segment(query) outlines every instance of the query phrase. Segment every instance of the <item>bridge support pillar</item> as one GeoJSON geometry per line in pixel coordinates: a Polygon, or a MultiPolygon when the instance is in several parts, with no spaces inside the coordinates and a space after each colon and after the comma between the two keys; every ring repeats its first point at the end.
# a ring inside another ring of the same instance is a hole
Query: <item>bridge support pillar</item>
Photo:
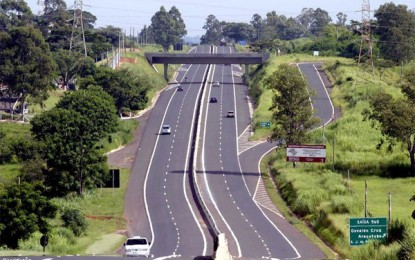
{"type": "Polygon", "coordinates": [[[249,73],[249,64],[245,64],[245,74],[248,75],[249,73]]]}
{"type": "Polygon", "coordinates": [[[164,66],[164,77],[167,82],[168,80],[168,64],[165,63],[164,66]]]}

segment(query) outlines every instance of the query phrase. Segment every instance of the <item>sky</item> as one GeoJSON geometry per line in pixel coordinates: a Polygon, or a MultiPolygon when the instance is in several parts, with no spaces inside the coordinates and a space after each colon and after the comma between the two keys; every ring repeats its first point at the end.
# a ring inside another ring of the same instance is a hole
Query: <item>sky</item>
{"type": "MultiPolygon", "coordinates": [[[[198,0],[177,0],[173,1],[161,0],[83,0],[84,10],[89,12],[97,17],[96,27],[103,27],[110,25],[124,29],[127,35],[142,29],[146,25],[151,25],[151,17],[163,6],[168,10],[173,6],[177,7],[181,13],[186,25],[188,36],[200,36],[204,34],[206,30],[202,29],[208,15],[213,14],[219,21],[234,22],[245,22],[249,23],[253,15],[258,12],[264,18],[268,12],[275,11],[279,15],[284,15],[287,17],[294,17],[298,16],[303,8],[320,8],[328,12],[334,22],[337,20],[335,15],[341,12],[347,15],[347,20],[362,20],[362,8],[363,0],[290,0],[286,1],[274,0],[210,0],[206,1],[198,0]]],[[[370,0],[370,8],[373,12],[382,5],[389,2],[406,5],[411,10],[415,10],[415,0],[410,1],[408,0],[370,0]]],[[[36,15],[41,9],[38,4],[38,0],[25,0],[36,15]]],[[[65,0],[69,9],[73,6],[75,0],[65,0]]]]}

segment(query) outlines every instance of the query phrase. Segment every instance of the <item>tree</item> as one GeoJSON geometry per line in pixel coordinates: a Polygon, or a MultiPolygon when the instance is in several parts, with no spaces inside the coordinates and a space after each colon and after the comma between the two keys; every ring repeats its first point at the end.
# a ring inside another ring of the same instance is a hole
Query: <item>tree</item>
{"type": "MultiPolygon", "coordinates": [[[[413,105],[415,100],[410,100],[412,99],[415,88],[408,79],[402,86],[404,92],[407,92],[407,99],[399,100],[394,100],[392,95],[381,92],[374,96],[370,101],[370,109],[364,110],[363,115],[365,120],[370,120],[372,123],[372,127],[379,129],[382,134],[389,142],[389,149],[392,149],[396,142],[402,142],[406,147],[409,155],[411,166],[411,173],[413,177],[415,174],[415,127],[413,123],[415,119],[415,109],[413,105]]],[[[384,141],[382,140],[378,145],[378,149],[383,145],[384,141]]]]}
{"type": "Polygon", "coordinates": [[[93,76],[93,80],[87,79],[84,81],[81,80],[81,88],[85,88],[90,85],[95,85],[100,86],[114,99],[118,114],[121,115],[123,109],[136,110],[144,109],[148,101],[147,94],[149,83],[147,78],[139,75],[133,75],[128,69],[123,69],[115,71],[111,69],[103,67],[98,67],[96,72],[93,76]]]}
{"type": "Polygon", "coordinates": [[[254,27],[256,34],[255,40],[258,41],[260,41],[261,37],[261,32],[263,28],[264,24],[263,23],[262,17],[258,14],[254,14],[250,22],[253,27],[254,27]]]}
{"type": "Polygon", "coordinates": [[[336,15],[337,19],[337,23],[336,24],[340,26],[345,26],[347,19],[347,14],[345,14],[341,12],[340,12],[336,15]]]}
{"type": "Polygon", "coordinates": [[[168,13],[164,7],[165,6],[161,6],[159,11],[155,13],[155,14],[151,19],[152,22],[151,25],[154,35],[154,39],[156,43],[161,45],[166,53],[172,44],[179,42],[181,38],[187,33],[185,29],[185,25],[181,17],[179,10],[173,6],[168,13]]]}
{"type": "Polygon", "coordinates": [[[82,129],[83,133],[81,136],[85,135],[90,141],[88,142],[96,142],[105,137],[106,135],[115,131],[118,125],[118,119],[116,115],[116,111],[113,98],[100,87],[91,86],[86,89],[65,94],[60,101],[56,104],[56,108],[60,109],[71,110],[77,112],[81,115],[82,124],[84,129],[82,129]]]}
{"type": "Polygon", "coordinates": [[[315,10],[312,8],[303,8],[303,9],[300,15],[296,18],[299,23],[309,30],[309,31],[312,35],[319,36],[323,31],[326,25],[327,26],[331,21],[331,19],[327,11],[318,8],[315,10]]]}
{"type": "Polygon", "coordinates": [[[249,24],[245,23],[241,23],[229,22],[231,23],[226,23],[223,27],[223,36],[233,40],[233,41],[238,42],[243,40],[247,41],[251,39],[254,34],[254,28],[249,24]]]}
{"type": "Polygon", "coordinates": [[[181,42],[181,38],[187,34],[186,27],[186,26],[183,19],[182,19],[180,11],[174,6],[173,5],[169,11],[169,15],[173,21],[173,26],[171,34],[172,34],[171,38],[172,44],[181,42]]]}
{"type": "Polygon", "coordinates": [[[48,219],[54,218],[56,214],[57,208],[52,202],[42,195],[43,186],[38,183],[31,184],[24,182],[20,184],[14,184],[6,188],[4,192],[0,195],[0,244],[4,245],[12,249],[18,249],[18,240],[26,239],[30,237],[35,231],[39,231],[45,234],[49,231],[48,219]]]}
{"type": "Polygon", "coordinates": [[[96,68],[95,63],[90,57],[86,57],[82,54],[78,52],[70,52],[69,50],[59,49],[53,53],[53,57],[57,65],[58,77],[55,78],[55,83],[61,86],[66,87],[70,85],[70,83],[74,83],[76,78],[82,77],[86,77],[90,75],[94,74],[96,68]]]}
{"type": "Polygon", "coordinates": [[[28,95],[35,97],[47,97],[47,92],[50,88],[55,69],[55,64],[51,56],[48,46],[39,30],[31,27],[15,27],[8,32],[0,32],[0,85],[7,86],[9,95],[14,96],[22,95],[23,100],[28,95]]]}
{"type": "Polygon", "coordinates": [[[288,144],[303,144],[309,140],[308,133],[312,128],[316,126],[319,120],[313,116],[313,111],[310,102],[309,95],[307,89],[307,84],[296,67],[285,64],[281,64],[276,71],[266,78],[264,83],[266,87],[272,89],[274,93],[272,105],[269,109],[273,111],[272,119],[275,124],[271,138],[273,140],[278,140],[283,139],[288,144]]]}
{"type": "Polygon", "coordinates": [[[309,27],[311,33],[316,36],[320,36],[324,30],[325,27],[331,22],[331,18],[328,13],[328,12],[319,8],[317,8],[314,12],[312,17],[313,19],[310,25],[310,29],[309,27]]]}
{"type": "Polygon", "coordinates": [[[115,131],[118,121],[115,114],[114,101],[109,95],[99,88],[95,87],[91,87],[86,90],[82,90],[66,94],[58,103],[55,108],[34,117],[31,122],[32,126],[32,132],[36,140],[42,144],[41,156],[47,165],[47,169],[45,173],[45,183],[51,196],[63,196],[70,192],[74,192],[83,193],[84,188],[90,189],[96,187],[104,182],[108,176],[108,167],[106,164],[106,157],[101,154],[96,148],[98,141],[115,131]]]}
{"type": "Polygon", "coordinates": [[[218,44],[223,37],[222,30],[222,26],[220,22],[215,16],[211,14],[206,19],[205,23],[203,27],[206,31],[206,33],[202,36],[201,41],[202,44],[218,44]]]}
{"type": "Polygon", "coordinates": [[[374,34],[378,35],[379,39],[378,43],[381,54],[384,58],[392,60],[396,62],[408,61],[415,58],[415,32],[414,28],[415,20],[415,13],[408,9],[406,5],[396,5],[391,2],[380,6],[376,11],[374,16],[377,18],[377,25],[374,31],[374,34]]]}
{"type": "Polygon", "coordinates": [[[67,6],[64,0],[44,0],[44,6],[43,13],[39,16],[36,17],[37,21],[37,25],[41,31],[46,41],[49,44],[51,51],[55,51],[59,49],[69,49],[69,42],[68,40],[71,35],[72,28],[72,24],[70,23],[71,15],[67,10],[67,6]]]}
{"type": "Polygon", "coordinates": [[[5,31],[9,30],[13,27],[27,26],[30,25],[33,19],[33,15],[30,9],[25,1],[7,0],[2,0],[0,3],[0,31],[5,31]]]}

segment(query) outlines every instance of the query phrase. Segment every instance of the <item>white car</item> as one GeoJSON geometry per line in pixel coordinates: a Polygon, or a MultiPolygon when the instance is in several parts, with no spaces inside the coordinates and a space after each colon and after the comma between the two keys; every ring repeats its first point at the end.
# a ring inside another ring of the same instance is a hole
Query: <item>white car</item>
{"type": "Polygon", "coordinates": [[[124,244],[125,254],[125,256],[143,256],[147,257],[150,256],[150,244],[151,244],[146,238],[138,236],[133,236],[135,237],[128,238],[124,244]]]}
{"type": "Polygon", "coordinates": [[[164,134],[162,135],[169,134],[167,135],[171,134],[171,129],[170,125],[163,125],[162,127],[161,134],[164,134]]]}
{"type": "Polygon", "coordinates": [[[220,87],[220,85],[219,81],[216,81],[213,83],[213,87],[220,87]]]}
{"type": "Polygon", "coordinates": [[[234,118],[235,116],[234,111],[228,111],[227,113],[227,117],[230,118],[234,118]]]}

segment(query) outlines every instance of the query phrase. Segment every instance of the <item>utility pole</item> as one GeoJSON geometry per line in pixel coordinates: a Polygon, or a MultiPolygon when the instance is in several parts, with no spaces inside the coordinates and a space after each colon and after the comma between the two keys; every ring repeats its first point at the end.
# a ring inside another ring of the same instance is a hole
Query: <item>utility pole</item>
{"type": "Polygon", "coordinates": [[[79,51],[83,50],[78,47],[80,46],[84,47],[83,48],[84,56],[87,57],[87,51],[85,39],[84,27],[82,10],[83,8],[83,1],[81,0],[75,0],[73,10],[74,10],[73,21],[72,31],[70,41],[70,46],[69,50],[71,51],[77,48],[78,48],[79,51]]]}

